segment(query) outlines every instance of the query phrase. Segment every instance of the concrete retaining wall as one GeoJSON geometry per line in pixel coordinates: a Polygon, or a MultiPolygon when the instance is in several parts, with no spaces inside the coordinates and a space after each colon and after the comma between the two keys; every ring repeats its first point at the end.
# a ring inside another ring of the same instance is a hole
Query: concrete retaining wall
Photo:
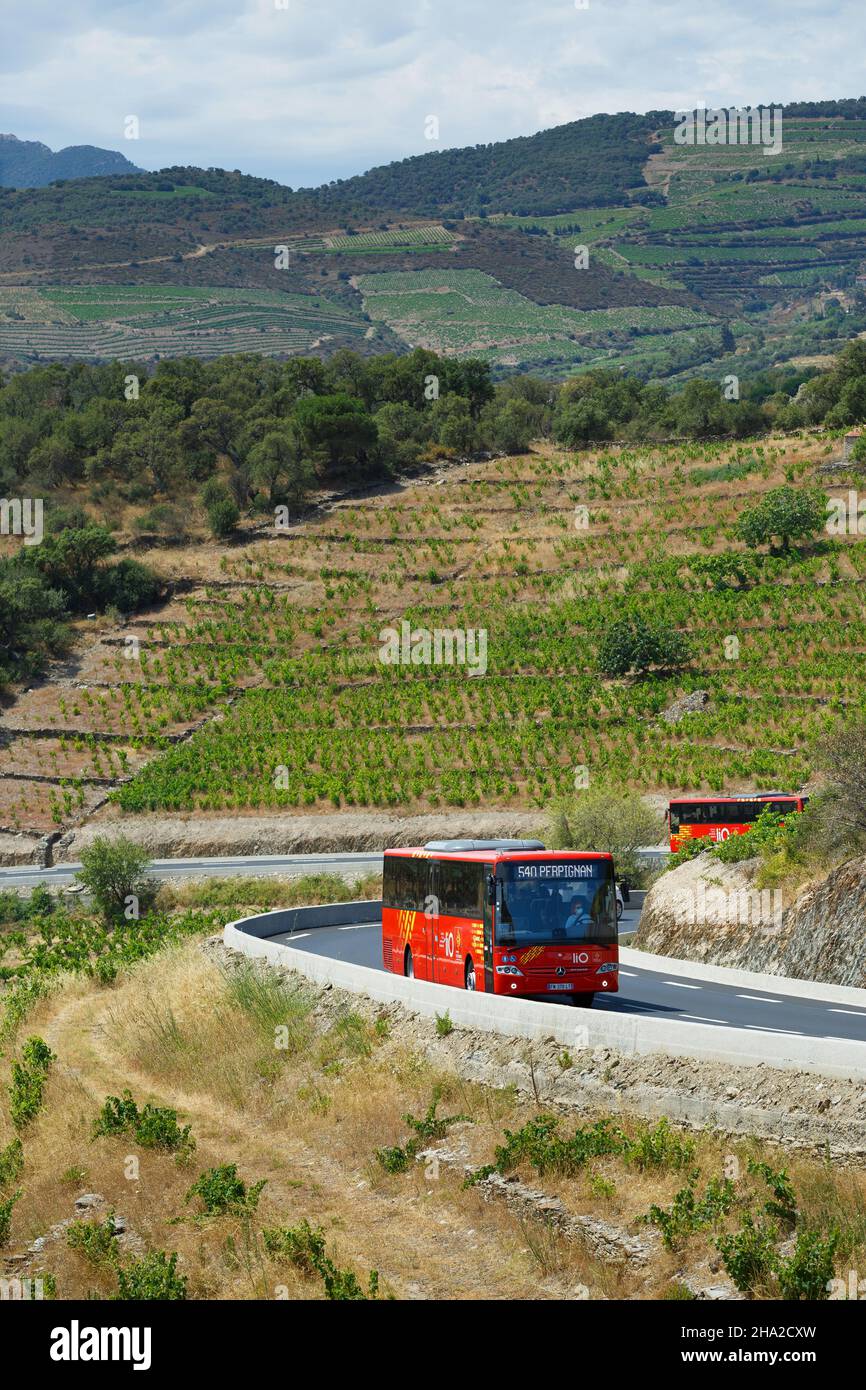
{"type": "Polygon", "coordinates": [[[826,1076],[866,1080],[866,1043],[818,1039],[680,1021],[673,1023],[663,1018],[612,1013],[462,991],[297,950],[272,938],[286,932],[380,920],[380,902],[356,902],[314,907],[278,910],[230,923],[223,929],[226,947],[295,971],[318,984],[329,984],[383,1003],[399,1003],[425,1018],[448,1012],[455,1027],[530,1039],[551,1038],[573,1048],[609,1047],[624,1053],[657,1054],[741,1065],[767,1065],[775,1068],[805,1070],[826,1076]]]}

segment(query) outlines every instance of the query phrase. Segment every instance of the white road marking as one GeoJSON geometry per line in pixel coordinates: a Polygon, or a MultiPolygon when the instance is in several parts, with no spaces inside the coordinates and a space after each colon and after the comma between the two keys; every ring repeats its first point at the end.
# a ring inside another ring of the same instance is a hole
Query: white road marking
{"type": "Polygon", "coordinates": [[[788,1035],[803,1036],[802,1031],[782,1028],[777,1028],[766,1025],[745,1024],[744,1026],[748,1029],[756,1031],[761,1031],[774,1032],[788,1035]]]}
{"type": "Polygon", "coordinates": [[[760,1002],[772,1004],[777,1004],[783,1002],[779,998],[755,996],[747,994],[737,994],[736,997],[741,999],[748,1000],[752,1002],[760,1002]]]}
{"type": "Polygon", "coordinates": [[[663,983],[670,986],[694,990],[700,990],[702,987],[698,985],[683,983],[683,982],[668,980],[664,980],[663,983]]]}
{"type": "Polygon", "coordinates": [[[866,1011],[854,1009],[834,1008],[828,1008],[828,1012],[832,1012],[844,1014],[866,1019],[866,1011]]]}
{"type": "Polygon", "coordinates": [[[353,924],[339,927],[338,930],[343,931],[355,930],[367,928],[378,925],[374,923],[360,923],[358,924],[353,924]]]}
{"type": "Polygon", "coordinates": [[[290,940],[298,940],[312,935],[312,932],[308,931],[307,932],[297,933],[286,933],[290,940]]]}
{"type": "Polygon", "coordinates": [[[729,1021],[720,1019],[688,1014],[681,1014],[680,1017],[684,1019],[688,1019],[702,1023],[721,1024],[726,1025],[729,1021]]]}
{"type": "Polygon", "coordinates": [[[621,968],[618,973],[622,977],[637,978],[637,972],[626,971],[621,968]]]}

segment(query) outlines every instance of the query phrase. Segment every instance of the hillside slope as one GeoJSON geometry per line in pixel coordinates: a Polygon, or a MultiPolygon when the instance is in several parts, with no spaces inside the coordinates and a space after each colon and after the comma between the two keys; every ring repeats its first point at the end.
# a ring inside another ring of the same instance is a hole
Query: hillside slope
{"type": "MultiPolygon", "coordinates": [[[[710,588],[700,563],[709,555],[736,555],[735,523],[741,513],[791,476],[807,484],[834,444],[796,436],[749,444],[686,444],[568,454],[542,443],[524,456],[439,468],[420,478],[341,501],[285,531],[247,519],[229,541],[207,540],[203,516],[190,500],[189,538],[168,543],[144,536],[133,552],[173,586],[168,601],[124,623],[108,617],[84,625],[75,659],[20,694],[4,711],[0,826],[36,836],[93,820],[192,815],[197,819],[377,810],[400,816],[488,811],[535,812],[574,786],[575,770],[584,766],[592,779],[656,793],[801,785],[810,773],[808,749],[828,710],[862,703],[864,667],[849,654],[866,646],[862,605],[866,544],[859,536],[828,538],[786,556],[745,557],[742,586],[710,588]],[[603,680],[595,666],[599,637],[623,611],[672,623],[692,641],[687,668],[638,680],[603,680]],[[384,628],[485,630],[485,672],[462,665],[385,665],[379,656],[384,628]],[[679,695],[698,688],[709,695],[701,709],[672,724],[661,716],[679,695]],[[130,636],[139,640],[140,661],[123,656],[130,636]],[[727,659],[726,637],[738,634],[738,660],[727,659]]],[[[140,531],[127,509],[130,541],[140,531]]]]}
{"type": "MultiPolygon", "coordinates": [[[[39,189],[0,189],[0,361],[70,360],[214,353],[209,323],[175,323],[156,310],[157,339],[149,334],[145,305],[140,343],[129,327],[106,334],[88,305],[76,329],[28,299],[24,291],[70,285],[248,290],[291,295],[327,295],[356,315],[346,337],[367,335],[370,346],[406,349],[422,342],[459,357],[466,346],[440,336],[442,304],[425,291],[454,294],[450,270],[479,271],[531,303],[508,302],[508,318],[485,323],[501,340],[490,359],[499,375],[530,369],[550,378],[586,371],[604,350],[609,362],[648,379],[739,378],[782,364],[823,363],[866,325],[866,102],[793,103],[785,108],[782,150],[772,158],[753,145],[684,146],[676,142],[674,112],[600,115],[513,140],[459,149],[437,149],[317,188],[298,189],[224,170],[175,167],[157,173],[80,179],[39,189]],[[368,291],[396,272],[417,278],[404,283],[412,311],[368,317],[353,284],[362,279],[368,291]],[[533,314],[533,306],[621,310],[614,335],[595,335],[587,353],[584,327],[533,314]],[[668,315],[644,316],[646,306],[692,308],[701,318],[699,334],[670,343],[668,315]],[[275,265],[277,247],[287,247],[288,265],[275,265]]],[[[310,344],[288,311],[258,346],[277,358],[309,350],[310,344]]],[[[245,352],[251,343],[242,336],[222,340],[216,351],[245,352]]],[[[329,355],[332,334],[315,335],[316,351],[329,355]]],[[[484,323],[488,305],[473,317],[484,323]]]]}

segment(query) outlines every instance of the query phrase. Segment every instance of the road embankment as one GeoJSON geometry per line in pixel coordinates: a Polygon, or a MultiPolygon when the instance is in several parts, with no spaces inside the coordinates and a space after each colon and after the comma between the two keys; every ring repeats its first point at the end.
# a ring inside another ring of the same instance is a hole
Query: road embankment
{"type": "Polygon", "coordinates": [[[663,1115],[682,1124],[738,1135],[750,1134],[803,1148],[827,1148],[837,1157],[866,1155],[866,1044],[793,1037],[599,1011],[579,1011],[558,1005],[463,993],[293,948],[283,939],[289,932],[375,921],[379,904],[362,903],[272,912],[227,925],[223,938],[223,948],[303,978],[335,1007],[360,1008],[387,1015],[415,1046],[422,1045],[432,1058],[448,1059],[465,1078],[496,1085],[514,1084],[545,1103],[590,1113],[610,1107],[649,1117],[663,1115]],[[447,1013],[454,1031],[440,1037],[435,1016],[447,1013]]]}
{"type": "Polygon", "coordinates": [[[647,952],[722,967],[858,989],[866,988],[866,858],[851,859],[793,893],[786,888],[768,889],[756,886],[757,859],[727,865],[706,854],[662,875],[647,894],[634,944],[647,952]]]}

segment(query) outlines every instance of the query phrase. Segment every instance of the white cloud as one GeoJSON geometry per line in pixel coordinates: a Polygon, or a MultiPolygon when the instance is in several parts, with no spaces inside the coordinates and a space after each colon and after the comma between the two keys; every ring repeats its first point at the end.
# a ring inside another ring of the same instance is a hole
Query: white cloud
{"type": "Polygon", "coordinates": [[[0,128],[59,145],[87,142],[120,149],[145,168],[187,163],[238,167],[296,185],[349,175],[373,164],[428,151],[423,119],[439,116],[442,147],[503,139],[596,112],[858,95],[866,15],[859,0],[837,0],[830,24],[824,0],[730,0],[723,6],[690,6],[675,0],[589,0],[588,10],[576,10],[573,0],[428,0],[289,0],[285,11],[273,0],[63,0],[3,0],[0,40],[0,128]],[[142,140],[123,140],[123,120],[130,113],[141,117],[142,140]]]}

